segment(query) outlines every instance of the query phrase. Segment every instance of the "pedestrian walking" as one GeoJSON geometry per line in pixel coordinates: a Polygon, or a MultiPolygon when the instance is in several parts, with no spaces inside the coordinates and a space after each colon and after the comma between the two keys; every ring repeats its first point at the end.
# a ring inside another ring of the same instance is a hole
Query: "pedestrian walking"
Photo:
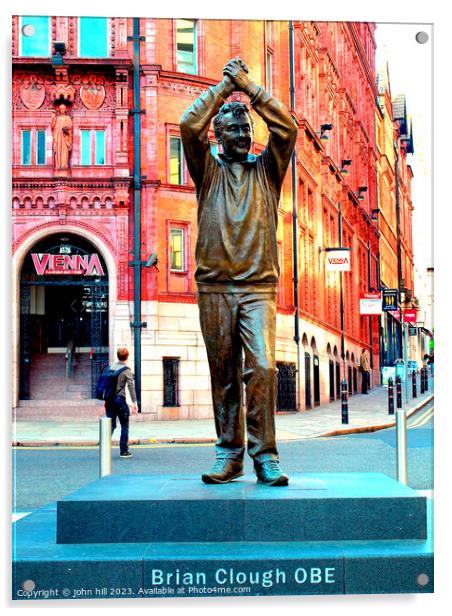
{"type": "Polygon", "coordinates": [[[129,450],[128,442],[129,440],[129,423],[130,409],[126,399],[126,386],[130,395],[132,402],[132,413],[137,415],[138,407],[132,371],[127,365],[127,361],[129,356],[129,352],[127,348],[123,347],[117,350],[117,361],[109,368],[116,380],[115,387],[111,397],[108,397],[105,401],[105,408],[106,416],[111,418],[112,426],[112,435],[116,427],[118,419],[121,427],[120,444],[120,458],[129,458],[133,455],[129,450]]]}
{"type": "Polygon", "coordinates": [[[362,351],[360,358],[360,370],[362,378],[362,394],[368,394],[368,390],[370,383],[370,374],[369,359],[369,355],[368,351],[365,347],[362,351]]]}

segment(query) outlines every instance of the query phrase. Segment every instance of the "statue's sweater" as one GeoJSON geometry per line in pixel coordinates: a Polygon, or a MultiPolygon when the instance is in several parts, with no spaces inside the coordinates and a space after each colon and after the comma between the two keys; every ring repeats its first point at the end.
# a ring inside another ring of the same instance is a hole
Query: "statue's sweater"
{"type": "Polygon", "coordinates": [[[225,101],[223,97],[224,90],[221,83],[205,91],[182,116],[180,125],[182,139],[187,165],[196,187],[198,203],[198,239],[196,249],[197,269],[195,275],[199,292],[275,292],[279,273],[276,232],[278,214],[277,210],[283,181],[295,145],[297,129],[293,120],[285,107],[273,97],[256,85],[250,93],[251,106],[266,122],[270,135],[266,149],[258,156],[248,155],[248,160],[240,162],[228,160],[223,154],[216,158],[211,152],[208,133],[211,121],[225,101]]]}

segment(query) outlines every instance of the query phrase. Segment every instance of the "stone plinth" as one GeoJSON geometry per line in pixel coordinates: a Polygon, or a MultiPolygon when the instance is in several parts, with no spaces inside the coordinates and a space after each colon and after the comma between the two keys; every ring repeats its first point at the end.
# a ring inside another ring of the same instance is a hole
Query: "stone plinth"
{"type": "Polygon", "coordinates": [[[426,539],[426,499],[407,487],[381,474],[373,473],[339,473],[335,474],[305,474],[291,475],[289,487],[269,487],[257,484],[254,476],[248,476],[226,485],[204,485],[197,476],[166,476],[116,475],[97,480],[57,502],[57,542],[64,544],[108,543],[217,542],[278,542],[390,540],[426,539]]]}

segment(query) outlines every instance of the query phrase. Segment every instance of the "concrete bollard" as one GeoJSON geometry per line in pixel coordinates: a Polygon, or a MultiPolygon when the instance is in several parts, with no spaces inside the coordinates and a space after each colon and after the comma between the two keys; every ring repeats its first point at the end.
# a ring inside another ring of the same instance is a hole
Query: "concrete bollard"
{"type": "Polygon", "coordinates": [[[100,478],[111,474],[111,418],[105,417],[99,418],[99,474],[100,478]]]}
{"type": "Polygon", "coordinates": [[[417,385],[416,370],[413,370],[412,373],[412,394],[413,398],[416,398],[417,396],[417,385]]]}
{"type": "Polygon", "coordinates": [[[345,378],[341,382],[341,416],[342,424],[349,424],[348,407],[347,386],[347,382],[345,378]]]}

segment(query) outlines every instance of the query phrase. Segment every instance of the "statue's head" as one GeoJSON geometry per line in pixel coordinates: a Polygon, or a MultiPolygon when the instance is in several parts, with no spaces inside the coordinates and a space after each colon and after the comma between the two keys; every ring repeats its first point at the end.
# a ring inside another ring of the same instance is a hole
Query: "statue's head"
{"type": "Polygon", "coordinates": [[[234,160],[246,160],[253,140],[253,122],[248,108],[245,104],[237,102],[231,102],[223,105],[214,119],[214,129],[216,138],[223,148],[223,151],[226,156],[234,160]]]}
{"type": "Polygon", "coordinates": [[[59,105],[58,108],[61,114],[65,114],[67,109],[66,105],[62,103],[62,104],[59,105]]]}

